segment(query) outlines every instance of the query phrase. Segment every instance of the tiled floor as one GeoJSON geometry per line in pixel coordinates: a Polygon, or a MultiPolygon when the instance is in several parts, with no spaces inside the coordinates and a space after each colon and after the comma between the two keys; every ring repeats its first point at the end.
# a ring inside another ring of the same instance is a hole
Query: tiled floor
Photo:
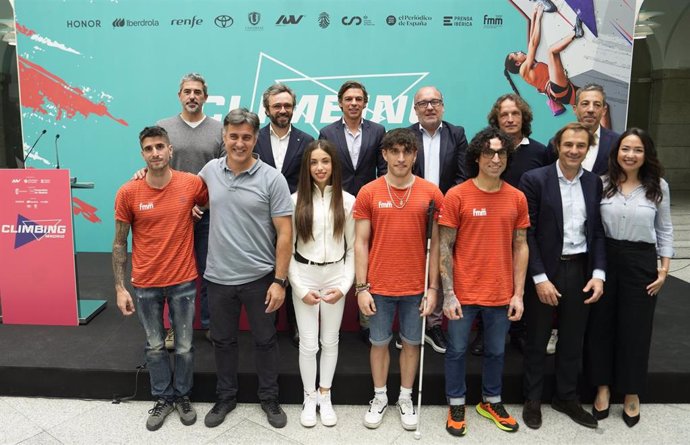
{"type": "MultiPolygon", "coordinates": [[[[340,420],[336,427],[328,428],[318,425],[310,430],[299,426],[300,405],[284,405],[289,421],[285,428],[278,430],[269,426],[259,405],[239,405],[219,427],[212,429],[204,427],[203,418],[212,404],[195,404],[200,418],[195,425],[187,427],[180,423],[176,413],[172,413],[158,432],[147,432],[145,423],[151,403],[131,402],[115,405],[105,401],[1,397],[0,402],[0,444],[240,444],[405,444],[475,443],[490,444],[499,443],[522,444],[632,444],[639,443],[676,444],[687,443],[683,418],[690,413],[690,405],[643,405],[641,422],[630,430],[620,418],[622,407],[614,404],[610,418],[600,422],[600,428],[592,430],[576,425],[565,416],[543,406],[544,426],[537,431],[522,426],[517,433],[505,433],[480,416],[472,409],[468,410],[468,434],[462,438],[451,437],[444,429],[446,408],[442,406],[422,407],[422,437],[420,441],[414,440],[413,433],[404,431],[400,425],[396,410],[391,406],[381,427],[376,430],[367,430],[361,422],[366,406],[335,406],[340,420]]],[[[507,408],[521,423],[520,406],[511,405],[507,408]]]]}

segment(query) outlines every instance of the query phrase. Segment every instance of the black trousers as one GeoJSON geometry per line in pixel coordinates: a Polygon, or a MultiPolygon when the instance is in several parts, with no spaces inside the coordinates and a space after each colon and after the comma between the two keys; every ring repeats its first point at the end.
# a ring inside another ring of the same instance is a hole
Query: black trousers
{"type": "Polygon", "coordinates": [[[591,309],[585,352],[585,366],[590,383],[596,386],[606,385],[611,386],[620,394],[639,394],[644,391],[647,373],[654,314],[657,298],[647,294],[646,287],[657,278],[657,257],[654,244],[625,241],[619,241],[607,238],[607,277],[604,296],[591,309]]]}
{"type": "Polygon", "coordinates": [[[214,346],[217,375],[217,386],[216,393],[219,400],[228,400],[236,398],[238,387],[237,373],[239,360],[238,337],[241,308],[244,304],[254,343],[254,354],[258,383],[258,399],[263,400],[278,399],[279,392],[278,379],[279,350],[274,320],[276,312],[265,314],[265,300],[267,291],[272,282],[274,274],[271,273],[255,281],[240,285],[224,285],[208,282],[209,305],[211,310],[210,331],[214,346]]]}
{"type": "Polygon", "coordinates": [[[524,397],[529,400],[541,400],[543,388],[546,350],[552,327],[554,309],[558,317],[559,339],[555,359],[556,385],[556,397],[562,400],[573,400],[577,398],[576,392],[578,375],[581,368],[583,344],[589,308],[584,302],[590,295],[581,292],[589,278],[587,271],[587,255],[582,255],[572,260],[560,262],[557,273],[550,279],[562,296],[558,300],[558,306],[554,307],[542,303],[538,298],[535,290],[526,289],[525,302],[525,312],[527,327],[527,339],[524,360],[524,397]]]}

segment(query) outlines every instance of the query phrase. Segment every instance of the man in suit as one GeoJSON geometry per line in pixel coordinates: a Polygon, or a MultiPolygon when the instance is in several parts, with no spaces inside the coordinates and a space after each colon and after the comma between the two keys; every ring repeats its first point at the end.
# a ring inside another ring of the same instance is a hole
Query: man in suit
{"type": "Polygon", "coordinates": [[[594,144],[593,136],[582,123],[571,123],[559,130],[554,138],[559,154],[556,163],[524,173],[519,185],[528,200],[531,225],[528,231],[529,257],[528,274],[535,284],[535,291],[525,293],[525,314],[527,318],[527,340],[524,365],[524,393],[526,399],[523,411],[523,420],[528,427],[536,429],[541,426],[541,401],[544,377],[546,348],[550,333],[554,308],[557,312],[559,323],[559,344],[556,353],[556,390],[551,406],[583,426],[597,428],[597,420],[580,406],[576,392],[578,375],[581,365],[583,339],[590,305],[602,296],[606,265],[604,232],[600,217],[599,206],[602,194],[602,181],[597,175],[584,169],[582,165],[590,146],[594,144]]]}
{"type": "MultiPolygon", "coordinates": [[[[588,129],[595,137],[593,142],[582,164],[583,168],[600,176],[608,172],[608,160],[611,147],[619,137],[619,134],[601,126],[602,119],[608,115],[608,106],[606,100],[606,95],[602,86],[592,83],[578,89],[576,93],[576,101],[573,109],[578,121],[588,129]]],[[[556,154],[552,141],[547,148],[552,156],[556,154]]]]}
{"type": "MultiPolygon", "coordinates": [[[[435,87],[431,86],[419,88],[414,97],[414,107],[419,123],[411,125],[409,129],[413,131],[417,138],[420,149],[412,173],[437,185],[444,194],[452,187],[466,180],[465,165],[465,156],[468,144],[463,127],[453,125],[443,120],[444,104],[442,93],[435,87]]],[[[427,328],[425,334],[425,342],[431,346],[437,353],[446,353],[447,339],[441,327],[443,316],[443,310],[442,305],[437,305],[434,311],[427,319],[427,328]]]]}
{"type": "MultiPolygon", "coordinates": [[[[302,155],[305,147],[313,141],[313,137],[291,125],[294,110],[296,103],[296,95],[289,87],[283,84],[277,83],[270,86],[263,94],[263,101],[264,111],[271,122],[259,130],[258,139],[254,150],[262,161],[280,171],[287,181],[291,193],[296,192],[300,169],[302,155]]],[[[299,346],[299,336],[293,302],[291,298],[286,298],[286,308],[290,339],[294,346],[299,346]]],[[[286,294],[291,295],[290,288],[286,294]]]]}
{"type": "MultiPolygon", "coordinates": [[[[319,138],[329,140],[336,145],[341,160],[342,170],[342,183],[343,189],[355,197],[358,193],[361,187],[387,172],[387,166],[381,152],[381,143],[386,131],[382,125],[363,118],[364,111],[368,102],[368,94],[364,85],[356,81],[346,81],[340,88],[338,92],[338,103],[343,115],[341,119],[325,127],[320,131],[319,138]]],[[[369,339],[368,317],[359,312],[360,333],[362,340],[368,343],[369,339]]]]}

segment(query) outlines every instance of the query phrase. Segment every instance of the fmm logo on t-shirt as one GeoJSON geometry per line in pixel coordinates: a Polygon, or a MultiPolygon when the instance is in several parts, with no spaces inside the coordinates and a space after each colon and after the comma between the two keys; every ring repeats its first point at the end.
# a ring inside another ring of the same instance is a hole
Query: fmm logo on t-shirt
{"type": "Polygon", "coordinates": [[[139,210],[150,210],[154,209],[154,204],[151,202],[147,203],[140,203],[139,206],[139,210]]]}
{"type": "Polygon", "coordinates": [[[393,206],[392,202],[388,201],[384,202],[385,201],[379,201],[378,204],[378,208],[393,208],[393,206]]]}
{"type": "Polygon", "coordinates": [[[486,208],[479,209],[473,208],[472,212],[473,216],[484,217],[482,216],[487,216],[487,213],[486,208]]]}

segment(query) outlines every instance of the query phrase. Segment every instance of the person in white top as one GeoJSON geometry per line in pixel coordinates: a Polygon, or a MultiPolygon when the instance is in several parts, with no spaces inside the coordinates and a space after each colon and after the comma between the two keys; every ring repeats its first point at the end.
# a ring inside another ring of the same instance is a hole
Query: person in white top
{"type": "Polygon", "coordinates": [[[317,422],[316,410],[318,405],[322,424],[326,426],[334,426],[337,422],[337,417],[332,407],[330,390],[338,356],[339,333],[345,305],[345,296],[352,286],[354,279],[354,258],[353,254],[355,226],[352,211],[355,200],[354,196],[342,190],[342,175],[340,162],[335,146],[327,140],[318,140],[310,143],[303,152],[297,192],[291,196],[296,207],[293,216],[293,238],[295,247],[288,273],[299,331],[299,366],[304,388],[304,403],[299,422],[306,427],[314,427],[317,422]],[[319,337],[321,345],[319,391],[315,390],[317,370],[316,355],[319,349],[319,337]]]}

